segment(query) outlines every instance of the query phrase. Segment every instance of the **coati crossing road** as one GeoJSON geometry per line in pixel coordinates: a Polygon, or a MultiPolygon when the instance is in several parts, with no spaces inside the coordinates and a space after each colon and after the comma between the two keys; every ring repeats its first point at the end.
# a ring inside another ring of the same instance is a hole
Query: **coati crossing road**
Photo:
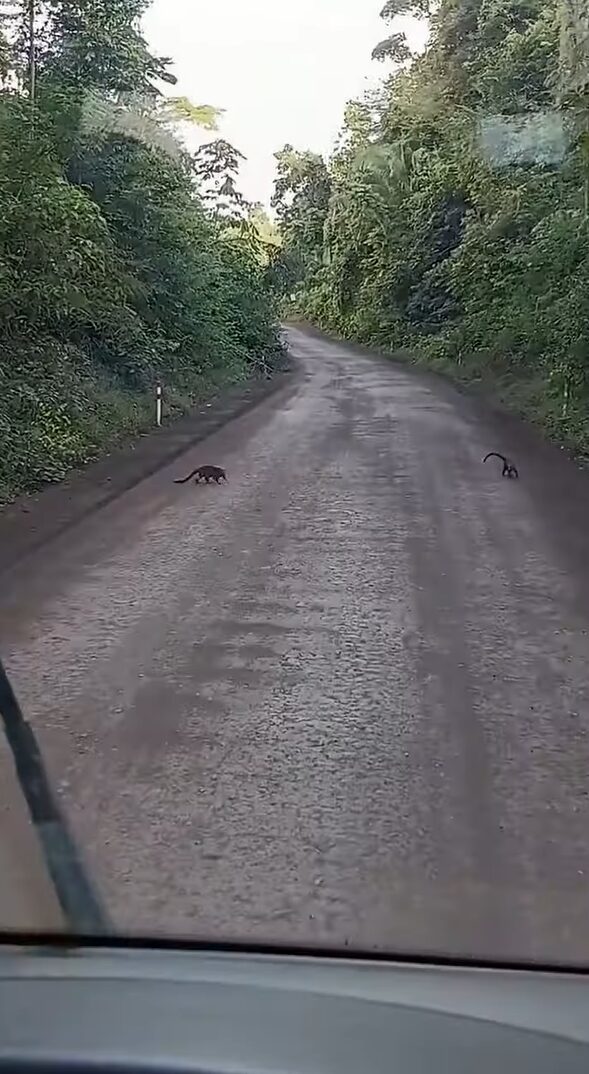
{"type": "Polygon", "coordinates": [[[195,477],[195,483],[199,483],[201,479],[205,480],[208,484],[212,479],[218,483],[222,480],[227,481],[226,471],[218,466],[204,465],[194,470],[186,477],[182,479],[178,479],[174,482],[180,484],[188,482],[191,478],[195,477]]]}
{"type": "Polygon", "coordinates": [[[497,457],[503,462],[502,477],[518,478],[519,474],[517,468],[513,462],[502,454],[495,452],[489,452],[482,461],[485,462],[492,457],[497,457]]]}

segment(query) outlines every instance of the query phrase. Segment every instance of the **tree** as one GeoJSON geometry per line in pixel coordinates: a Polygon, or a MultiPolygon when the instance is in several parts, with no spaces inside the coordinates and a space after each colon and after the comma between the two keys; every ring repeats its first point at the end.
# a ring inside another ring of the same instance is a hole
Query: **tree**
{"type": "Polygon", "coordinates": [[[216,132],[220,110],[161,93],[165,82],[174,81],[167,60],[152,56],[139,30],[144,0],[37,0],[34,39],[36,94],[26,67],[31,51],[30,0],[16,0],[0,41],[0,373],[4,389],[0,401],[0,499],[58,477],[127,432],[137,432],[150,418],[154,377],[166,380],[169,403],[182,410],[209,388],[265,366],[278,350],[274,293],[266,277],[255,219],[249,233],[228,228],[228,211],[248,215],[234,183],[241,155],[221,139],[193,157],[179,138],[179,125],[192,122],[216,132]]]}
{"type": "Polygon", "coordinates": [[[384,80],[374,108],[361,101],[348,107],[343,133],[327,171],[328,200],[322,244],[318,227],[312,231],[311,258],[301,237],[307,217],[294,197],[305,153],[281,159],[275,200],[286,250],[303,250],[296,303],[307,317],[342,334],[392,348],[400,345],[465,379],[501,377],[501,383],[515,383],[531,411],[559,434],[567,434],[589,450],[589,255],[586,242],[589,211],[589,174],[586,124],[588,18],[577,4],[565,2],[558,6],[547,0],[442,0],[435,4],[410,0],[389,0],[382,13],[393,34],[374,53],[401,66],[384,80]],[[561,163],[543,163],[541,152],[522,166],[490,166],[480,149],[480,120],[502,116],[502,129],[511,129],[504,116],[513,116],[512,138],[559,126],[558,104],[567,106],[561,129],[572,131],[570,151],[561,163]],[[430,38],[424,54],[408,58],[395,19],[407,15],[430,18],[430,38]]]}
{"type": "Polygon", "coordinates": [[[401,65],[407,62],[411,57],[411,52],[408,46],[405,34],[399,32],[391,35],[376,46],[373,51],[372,58],[381,62],[389,59],[395,63],[401,65]]]}
{"type": "Polygon", "coordinates": [[[139,28],[141,18],[150,0],[42,0],[39,17],[46,27],[40,42],[38,63],[41,73],[84,91],[96,85],[112,93],[133,93],[146,96],[159,94],[161,82],[175,83],[176,79],[169,69],[171,61],[167,58],[154,57],[149,51],[139,28]]]}
{"type": "Polygon", "coordinates": [[[277,177],[272,201],[286,248],[296,255],[298,260],[311,271],[319,267],[322,257],[324,231],[329,205],[331,182],[326,163],[320,155],[308,152],[298,152],[291,145],[287,145],[276,155],[277,165],[277,177]]]}
{"type": "Polygon", "coordinates": [[[213,141],[204,143],[195,153],[193,159],[193,168],[203,199],[220,215],[237,220],[243,219],[247,212],[248,206],[237,186],[240,164],[245,158],[237,149],[224,139],[220,138],[213,141]]]}
{"type": "Polygon", "coordinates": [[[434,0],[387,0],[387,1],[381,12],[381,17],[386,23],[391,23],[398,17],[407,15],[418,18],[426,18],[430,16],[436,5],[434,0]]]}
{"type": "MultiPolygon", "coordinates": [[[[431,13],[433,0],[388,0],[381,12],[381,17],[388,25],[393,25],[396,19],[402,16],[411,16],[415,18],[428,17],[431,13]]],[[[405,32],[394,32],[375,47],[372,53],[372,59],[382,62],[389,59],[397,65],[404,65],[411,59],[411,51],[408,46],[405,32]]]]}

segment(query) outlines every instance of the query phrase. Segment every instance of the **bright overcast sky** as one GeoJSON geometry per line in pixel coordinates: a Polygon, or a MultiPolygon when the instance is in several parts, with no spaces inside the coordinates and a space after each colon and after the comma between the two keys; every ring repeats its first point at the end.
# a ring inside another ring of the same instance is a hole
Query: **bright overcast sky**
{"type": "Polygon", "coordinates": [[[241,187],[247,198],[269,203],[274,172],[273,153],[287,143],[328,154],[341,126],[345,104],[385,73],[381,66],[370,61],[371,50],[388,32],[379,15],[385,0],[216,0],[155,0],[144,21],[144,29],[153,52],[173,58],[178,84],[172,92],[187,96],[195,103],[207,103],[226,109],[220,132],[248,158],[242,172],[241,187]]]}

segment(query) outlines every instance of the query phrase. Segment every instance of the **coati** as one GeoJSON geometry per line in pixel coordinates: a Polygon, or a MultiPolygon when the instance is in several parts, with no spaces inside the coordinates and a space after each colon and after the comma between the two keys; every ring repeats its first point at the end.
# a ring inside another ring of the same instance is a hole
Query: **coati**
{"type": "Polygon", "coordinates": [[[207,483],[214,479],[219,484],[221,480],[227,481],[226,471],[218,466],[204,465],[194,470],[186,477],[182,479],[178,479],[174,482],[180,484],[188,482],[191,478],[195,477],[195,483],[199,483],[202,478],[207,483]]]}
{"type": "Polygon", "coordinates": [[[485,462],[491,457],[498,457],[503,463],[502,477],[517,478],[519,477],[518,471],[514,463],[503,455],[496,452],[489,452],[482,461],[485,462]]]}

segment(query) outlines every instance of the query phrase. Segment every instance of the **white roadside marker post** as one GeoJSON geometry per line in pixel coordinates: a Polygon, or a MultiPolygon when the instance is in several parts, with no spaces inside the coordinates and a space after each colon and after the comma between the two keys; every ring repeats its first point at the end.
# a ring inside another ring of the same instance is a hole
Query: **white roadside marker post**
{"type": "Polygon", "coordinates": [[[162,422],[162,387],[159,381],[156,385],[156,426],[160,427],[162,422]]]}

